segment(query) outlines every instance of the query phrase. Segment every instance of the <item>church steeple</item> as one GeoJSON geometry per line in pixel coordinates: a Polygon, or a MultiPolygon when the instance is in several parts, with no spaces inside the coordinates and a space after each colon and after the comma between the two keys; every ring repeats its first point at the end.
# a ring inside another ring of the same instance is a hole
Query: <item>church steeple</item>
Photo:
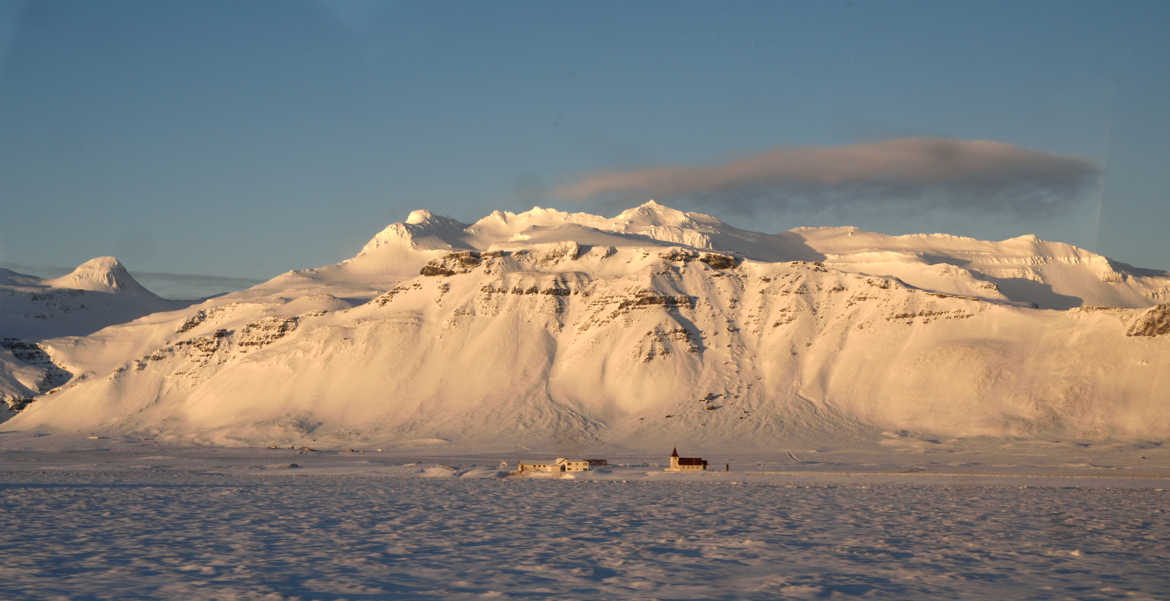
{"type": "Polygon", "coordinates": [[[696,470],[706,470],[708,462],[698,457],[680,457],[677,451],[677,447],[674,447],[669,458],[669,466],[666,471],[674,472],[696,470]]]}

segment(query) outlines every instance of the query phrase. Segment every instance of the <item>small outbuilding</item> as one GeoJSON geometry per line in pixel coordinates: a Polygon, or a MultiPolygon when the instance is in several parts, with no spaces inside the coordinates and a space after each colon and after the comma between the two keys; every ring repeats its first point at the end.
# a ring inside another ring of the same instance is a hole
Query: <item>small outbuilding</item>
{"type": "Polygon", "coordinates": [[[518,462],[518,472],[522,473],[527,472],[558,472],[565,471],[562,465],[554,462],[522,462],[518,462]]]}
{"type": "Polygon", "coordinates": [[[556,459],[556,464],[563,466],[561,471],[570,472],[588,471],[591,467],[587,459],[571,459],[560,457],[556,459]]]}
{"type": "Polygon", "coordinates": [[[589,458],[591,459],[573,459],[562,457],[558,457],[552,462],[518,462],[518,472],[573,472],[588,471],[594,467],[607,465],[607,461],[603,459],[589,458]]]}

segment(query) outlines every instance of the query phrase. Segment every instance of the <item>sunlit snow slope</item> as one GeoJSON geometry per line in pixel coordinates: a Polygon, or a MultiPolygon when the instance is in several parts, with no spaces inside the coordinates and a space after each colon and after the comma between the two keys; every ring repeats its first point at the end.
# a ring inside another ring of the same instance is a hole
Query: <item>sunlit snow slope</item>
{"type": "Polygon", "coordinates": [[[129,432],[221,443],[365,440],[407,444],[455,443],[485,447],[602,442],[649,448],[687,439],[707,445],[767,448],[796,439],[858,436],[883,429],[949,435],[1165,438],[1170,432],[1166,387],[1170,380],[1170,279],[1170,273],[1135,269],[1069,245],[1025,237],[993,242],[943,235],[884,236],[848,228],[804,228],[773,235],[742,231],[707,215],[679,212],[652,202],[610,218],[536,208],[520,214],[494,212],[471,226],[421,210],[379,232],[355,257],[336,265],[287,273],[259,286],[168,313],[157,313],[83,337],[52,339],[41,344],[73,379],[30,404],[5,427],[129,432]]]}

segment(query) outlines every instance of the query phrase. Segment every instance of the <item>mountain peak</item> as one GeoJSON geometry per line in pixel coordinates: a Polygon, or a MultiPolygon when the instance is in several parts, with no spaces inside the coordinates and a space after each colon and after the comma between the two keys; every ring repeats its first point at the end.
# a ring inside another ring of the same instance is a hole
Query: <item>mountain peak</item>
{"type": "Polygon", "coordinates": [[[46,281],[54,287],[143,296],[156,296],[139,284],[118,260],[111,256],[102,256],[85,261],[67,275],[46,281]]]}
{"type": "Polygon", "coordinates": [[[706,214],[695,212],[685,212],[669,207],[652,199],[641,205],[625,210],[612,219],[613,222],[637,226],[676,227],[717,227],[724,224],[719,219],[706,214]]]}
{"type": "Polygon", "coordinates": [[[412,211],[411,211],[404,223],[411,225],[417,225],[426,223],[434,219],[434,215],[427,209],[417,209],[412,211]]]}
{"type": "Polygon", "coordinates": [[[391,224],[370,239],[359,254],[366,254],[388,245],[405,245],[410,248],[422,249],[465,248],[466,244],[462,240],[468,225],[451,218],[437,215],[426,209],[417,209],[410,212],[405,221],[391,224]]]}
{"type": "Polygon", "coordinates": [[[624,221],[632,224],[645,225],[680,226],[688,221],[687,213],[662,205],[652,199],[641,205],[624,211],[615,217],[615,221],[624,221]]]}

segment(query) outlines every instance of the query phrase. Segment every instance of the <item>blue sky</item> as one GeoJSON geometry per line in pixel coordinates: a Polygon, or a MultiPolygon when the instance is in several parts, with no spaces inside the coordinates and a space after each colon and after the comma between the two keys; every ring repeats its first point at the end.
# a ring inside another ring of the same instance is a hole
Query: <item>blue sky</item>
{"type": "MultiPolygon", "coordinates": [[[[378,230],[418,207],[471,222],[493,209],[523,210],[535,205],[610,213],[639,199],[640,190],[616,198],[566,197],[559,191],[598,172],[716,166],[777,149],[845,146],[916,137],[990,141],[1095,165],[1100,175],[1043,211],[1011,211],[967,195],[942,202],[871,202],[852,188],[850,202],[825,201],[823,193],[792,203],[789,189],[764,189],[747,205],[729,201],[723,189],[657,199],[665,204],[708,212],[744,228],[774,232],[801,225],[852,225],[893,233],[943,231],[996,239],[1024,233],[1068,241],[1143,267],[1170,268],[1167,191],[1170,187],[1170,9],[1168,3],[990,2],[655,2],[637,3],[282,1],[221,2],[0,0],[0,263],[63,267],[105,253],[116,255],[132,270],[258,278],[347,258],[378,230]]],[[[953,194],[945,185],[929,194],[953,194]]]]}

